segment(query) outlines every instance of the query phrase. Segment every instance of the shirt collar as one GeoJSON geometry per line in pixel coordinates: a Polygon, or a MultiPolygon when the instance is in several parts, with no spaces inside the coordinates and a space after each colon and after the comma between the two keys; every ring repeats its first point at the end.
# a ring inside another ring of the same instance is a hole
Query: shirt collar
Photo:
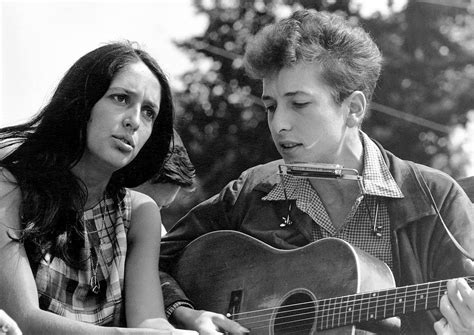
{"type": "Polygon", "coordinates": [[[392,198],[401,198],[405,197],[396,183],[388,168],[378,147],[364,132],[360,131],[360,135],[364,148],[364,168],[362,173],[363,179],[363,183],[365,190],[365,194],[368,194],[392,198]]]}
{"type": "MultiPolygon", "coordinates": [[[[363,157],[364,167],[362,174],[363,178],[364,194],[393,198],[403,198],[404,196],[391,174],[386,164],[378,147],[364,132],[360,131],[360,135],[364,149],[364,153],[363,157]]],[[[299,198],[300,190],[311,186],[308,180],[294,177],[290,175],[281,176],[285,186],[284,188],[282,182],[276,184],[273,188],[262,200],[272,201],[279,200],[295,200],[299,198]]]]}

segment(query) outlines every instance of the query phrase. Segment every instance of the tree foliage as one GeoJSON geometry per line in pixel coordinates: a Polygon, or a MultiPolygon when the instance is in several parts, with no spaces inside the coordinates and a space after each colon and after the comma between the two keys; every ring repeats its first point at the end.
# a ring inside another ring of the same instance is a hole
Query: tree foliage
{"type": "Polygon", "coordinates": [[[429,165],[437,165],[455,177],[462,174],[464,161],[458,158],[461,153],[449,145],[449,131],[454,124],[465,124],[467,112],[474,108],[474,66],[473,17],[469,14],[468,1],[456,2],[467,6],[443,6],[411,0],[401,12],[392,12],[385,16],[376,14],[368,18],[361,17],[359,9],[348,0],[302,0],[298,1],[244,0],[240,1],[224,0],[205,1],[195,0],[196,11],[209,16],[209,24],[204,34],[177,43],[197,65],[195,69],[183,75],[184,90],[177,93],[177,127],[196,166],[202,190],[195,195],[196,201],[212,195],[247,168],[279,157],[272,142],[266,122],[266,115],[258,97],[262,94],[260,83],[247,77],[241,64],[246,41],[263,26],[289,14],[293,10],[300,7],[336,12],[362,24],[371,34],[381,49],[385,60],[383,72],[374,96],[374,105],[363,126],[364,131],[400,157],[429,165]],[[414,123],[410,116],[422,118],[422,122],[414,123]],[[452,159],[457,153],[458,159],[452,159]]]}

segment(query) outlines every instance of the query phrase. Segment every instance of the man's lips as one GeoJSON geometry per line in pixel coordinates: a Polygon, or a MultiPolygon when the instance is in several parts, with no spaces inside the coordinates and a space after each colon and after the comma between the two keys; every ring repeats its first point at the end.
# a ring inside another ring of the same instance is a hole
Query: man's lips
{"type": "Polygon", "coordinates": [[[301,143],[291,142],[280,142],[279,145],[281,148],[286,149],[292,149],[301,145],[301,143]]]}

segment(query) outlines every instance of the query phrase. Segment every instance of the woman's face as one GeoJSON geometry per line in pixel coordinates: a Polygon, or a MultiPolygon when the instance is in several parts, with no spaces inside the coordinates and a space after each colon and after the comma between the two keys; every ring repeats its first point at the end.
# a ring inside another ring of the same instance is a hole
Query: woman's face
{"type": "Polygon", "coordinates": [[[95,168],[109,174],[129,164],[137,155],[151,135],[154,123],[158,115],[161,98],[161,86],[157,78],[143,62],[139,61],[128,65],[116,74],[104,96],[93,106],[87,128],[87,143],[85,152],[81,159],[80,164],[95,168]]]}

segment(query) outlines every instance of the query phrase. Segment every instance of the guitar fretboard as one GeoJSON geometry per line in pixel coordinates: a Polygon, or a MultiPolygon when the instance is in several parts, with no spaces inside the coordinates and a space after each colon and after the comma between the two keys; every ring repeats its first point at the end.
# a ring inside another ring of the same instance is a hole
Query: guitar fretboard
{"type": "MultiPolygon", "coordinates": [[[[413,312],[432,309],[439,307],[440,298],[445,294],[447,281],[440,281],[427,283],[394,288],[392,289],[331,298],[318,301],[316,316],[317,330],[323,330],[371,320],[378,320],[401,315],[413,312]]],[[[466,279],[471,287],[474,285],[473,277],[467,277],[466,279]]]]}

